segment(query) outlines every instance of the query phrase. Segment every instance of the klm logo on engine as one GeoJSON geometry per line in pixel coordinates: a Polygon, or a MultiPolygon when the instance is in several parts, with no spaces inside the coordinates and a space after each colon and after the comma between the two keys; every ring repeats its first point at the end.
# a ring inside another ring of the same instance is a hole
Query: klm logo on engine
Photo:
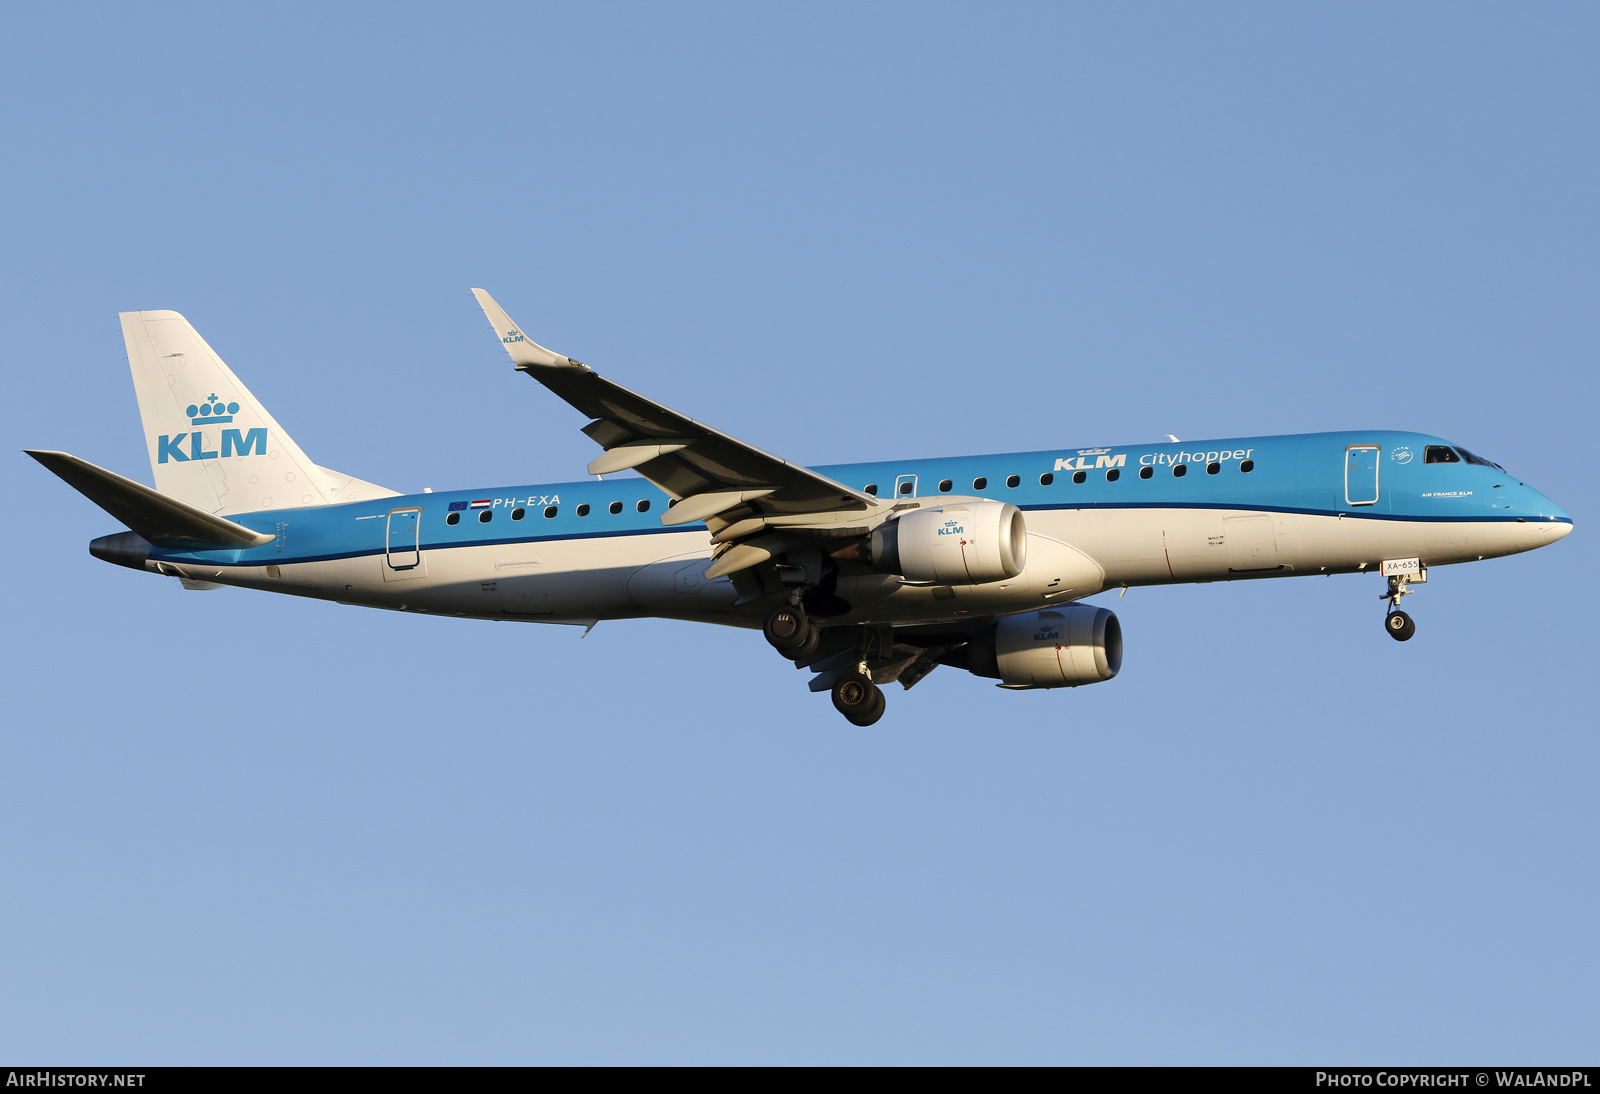
{"type": "MultiPolygon", "coordinates": [[[[213,434],[213,442],[219,446],[214,449],[207,449],[207,436],[199,429],[174,435],[159,435],[157,439],[157,463],[162,464],[267,454],[267,430],[264,426],[248,429],[230,428],[221,430],[219,439],[213,434]]],[[[223,403],[213,392],[203,403],[189,405],[185,412],[193,426],[219,425],[232,422],[241,408],[238,402],[223,403]]]]}
{"type": "Polygon", "coordinates": [[[964,526],[961,522],[952,520],[953,521],[946,521],[942,526],[937,529],[937,535],[941,536],[950,535],[958,535],[964,533],[964,526]]]}
{"type": "Polygon", "coordinates": [[[1110,454],[1110,449],[1077,450],[1076,457],[1058,458],[1055,462],[1053,471],[1083,471],[1097,469],[1122,468],[1126,465],[1126,453],[1110,454]],[[1092,458],[1093,462],[1087,462],[1092,458]]]}

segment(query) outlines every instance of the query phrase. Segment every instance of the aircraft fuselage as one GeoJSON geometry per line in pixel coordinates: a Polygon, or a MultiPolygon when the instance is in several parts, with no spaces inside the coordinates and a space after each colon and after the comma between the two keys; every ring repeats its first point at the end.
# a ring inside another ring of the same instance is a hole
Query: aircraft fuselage
{"type": "MultiPolygon", "coordinates": [[[[919,585],[848,559],[836,562],[824,615],[830,623],[927,624],[1078,600],[1107,588],[1363,572],[1388,559],[1415,558],[1429,568],[1522,552],[1553,542],[1571,530],[1570,518],[1535,489],[1437,437],[1378,430],[925,459],[818,467],[819,473],[910,510],[973,497],[1009,502],[1024,511],[1029,563],[1015,578],[973,585],[919,585]],[[1446,448],[1451,462],[1428,462],[1446,448]]],[[[142,567],[187,578],[395,610],[529,622],[585,622],[649,615],[757,627],[774,599],[704,574],[713,546],[703,522],[663,529],[669,496],[639,477],[398,496],[339,505],[233,514],[231,520],[275,538],[261,547],[218,552],[152,547],[142,567]]]]}

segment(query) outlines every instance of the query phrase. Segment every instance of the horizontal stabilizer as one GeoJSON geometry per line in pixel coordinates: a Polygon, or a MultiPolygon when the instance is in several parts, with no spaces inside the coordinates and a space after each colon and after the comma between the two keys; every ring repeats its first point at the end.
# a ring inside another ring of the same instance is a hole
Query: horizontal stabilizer
{"type": "Polygon", "coordinates": [[[273,535],[257,532],[63,452],[27,450],[33,458],[147,541],[158,546],[204,550],[228,549],[258,546],[272,541],[273,535]]]}

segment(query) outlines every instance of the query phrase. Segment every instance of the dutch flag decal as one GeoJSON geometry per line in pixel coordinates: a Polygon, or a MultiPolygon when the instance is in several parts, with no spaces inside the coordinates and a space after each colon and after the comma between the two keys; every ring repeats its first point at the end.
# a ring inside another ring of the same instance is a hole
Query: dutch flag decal
{"type": "Polygon", "coordinates": [[[475,500],[470,503],[470,507],[473,509],[489,508],[492,504],[492,499],[484,499],[482,500],[475,500]]]}

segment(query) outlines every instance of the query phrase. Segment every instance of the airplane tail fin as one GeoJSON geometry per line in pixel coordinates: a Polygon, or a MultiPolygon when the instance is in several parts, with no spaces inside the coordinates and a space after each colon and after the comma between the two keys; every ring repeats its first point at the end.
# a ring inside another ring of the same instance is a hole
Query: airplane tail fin
{"type": "Polygon", "coordinates": [[[208,513],[223,514],[340,503],[396,495],[394,491],[315,465],[181,314],[171,311],[123,312],[120,317],[156,486],[161,492],[208,513]]]}

